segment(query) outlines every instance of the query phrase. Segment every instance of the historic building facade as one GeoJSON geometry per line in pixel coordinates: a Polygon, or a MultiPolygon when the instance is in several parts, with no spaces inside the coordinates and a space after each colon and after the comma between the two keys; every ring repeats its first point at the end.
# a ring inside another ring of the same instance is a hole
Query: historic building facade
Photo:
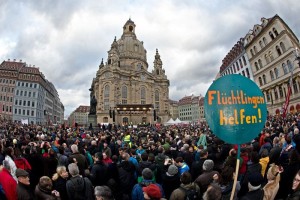
{"type": "Polygon", "coordinates": [[[87,106],[81,105],[73,111],[68,118],[68,123],[70,127],[74,126],[75,124],[76,122],[78,126],[83,126],[87,127],[89,126],[88,119],[88,115],[90,110],[90,106],[87,106]]]}
{"type": "Polygon", "coordinates": [[[0,66],[0,107],[1,105],[0,115],[1,119],[5,119],[15,121],[28,120],[28,123],[39,124],[47,124],[51,123],[54,124],[63,122],[64,114],[64,107],[59,98],[59,96],[53,84],[47,80],[43,74],[38,70],[40,69],[33,66],[28,66],[25,62],[13,60],[9,60],[7,61],[3,61],[0,66]]]}
{"type": "Polygon", "coordinates": [[[147,123],[166,122],[169,118],[169,81],[162,66],[162,62],[157,49],[154,61],[154,68],[151,72],[147,71],[149,67],[146,55],[147,52],[143,46],[143,42],[138,40],[135,33],[135,24],[130,18],[123,27],[123,33],[120,39],[115,38],[108,53],[107,61],[105,63],[102,61],[92,84],[91,97],[95,95],[97,102],[96,114],[98,123],[134,124],[147,123]]]}
{"type": "MultiPolygon", "coordinates": [[[[196,96],[192,95],[190,96],[186,96],[180,99],[178,103],[179,119],[182,121],[197,122],[200,120],[201,116],[201,114],[200,101],[202,97],[200,96],[196,96]]],[[[203,107],[202,108],[203,110],[203,107]]]]}
{"type": "Polygon", "coordinates": [[[292,87],[292,91],[288,111],[291,112],[300,111],[300,81],[299,74],[300,72],[298,63],[295,60],[295,49],[299,47],[299,40],[286,23],[277,15],[269,19],[263,18],[261,20],[261,24],[254,25],[253,29],[249,31],[245,38],[245,47],[254,76],[254,80],[263,92],[267,103],[268,110],[270,114],[278,114],[282,113],[282,108],[287,96],[289,81],[293,72],[292,87]]]}
{"type": "Polygon", "coordinates": [[[178,102],[179,101],[169,100],[169,110],[170,118],[173,118],[171,119],[176,120],[178,118],[179,118],[178,102]]]}
{"type": "Polygon", "coordinates": [[[222,61],[222,65],[221,65],[219,73],[220,75],[218,76],[222,76],[230,74],[239,74],[249,78],[253,81],[253,76],[252,69],[249,62],[244,46],[244,40],[242,37],[232,48],[222,61]]]}

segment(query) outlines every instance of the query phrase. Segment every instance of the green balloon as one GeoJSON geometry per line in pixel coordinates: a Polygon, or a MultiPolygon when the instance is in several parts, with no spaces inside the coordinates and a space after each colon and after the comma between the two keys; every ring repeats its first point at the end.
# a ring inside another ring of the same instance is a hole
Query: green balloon
{"type": "Polygon", "coordinates": [[[232,144],[243,144],[249,142],[258,136],[258,135],[264,126],[267,116],[267,110],[264,95],[256,84],[252,80],[240,75],[233,74],[224,76],[216,80],[209,88],[206,94],[204,104],[206,120],[214,134],[226,142],[232,144]]]}

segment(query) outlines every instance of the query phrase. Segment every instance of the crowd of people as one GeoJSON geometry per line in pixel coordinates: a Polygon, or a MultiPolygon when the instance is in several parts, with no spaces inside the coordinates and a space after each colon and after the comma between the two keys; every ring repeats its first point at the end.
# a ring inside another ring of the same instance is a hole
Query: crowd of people
{"type": "Polygon", "coordinates": [[[234,200],[261,199],[271,200],[276,199],[300,199],[300,133],[300,114],[290,114],[285,120],[279,116],[269,116],[264,128],[253,141],[241,146],[240,163],[238,167],[239,173],[235,173],[237,157],[237,145],[228,144],[219,139],[210,131],[209,127],[205,122],[186,126],[149,126],[136,128],[116,125],[103,126],[97,131],[83,129],[79,127],[62,127],[27,125],[0,120],[0,199],[39,200],[49,199],[104,200],[141,200],[145,199],[156,200],[162,199],[179,200],[189,199],[222,200],[230,199],[232,194],[234,200]],[[235,175],[238,181],[233,193],[235,175]]]}

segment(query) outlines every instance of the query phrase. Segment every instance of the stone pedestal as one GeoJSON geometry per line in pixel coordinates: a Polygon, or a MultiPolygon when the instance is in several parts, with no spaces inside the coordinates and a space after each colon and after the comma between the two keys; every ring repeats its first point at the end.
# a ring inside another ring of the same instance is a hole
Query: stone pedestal
{"type": "Polygon", "coordinates": [[[89,114],[88,117],[88,124],[89,128],[91,123],[93,128],[96,127],[97,127],[97,116],[94,114],[89,114]]]}

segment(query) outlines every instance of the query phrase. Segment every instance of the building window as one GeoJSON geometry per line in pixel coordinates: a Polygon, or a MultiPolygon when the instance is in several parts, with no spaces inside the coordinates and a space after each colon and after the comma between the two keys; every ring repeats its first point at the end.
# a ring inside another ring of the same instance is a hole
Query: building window
{"type": "Polygon", "coordinates": [[[277,46],[276,45],[276,50],[278,54],[279,57],[282,53],[279,47],[277,46]]]}
{"type": "Polygon", "coordinates": [[[285,46],[283,42],[280,42],[280,45],[282,52],[285,52],[286,50],[285,46]]]}
{"type": "Polygon", "coordinates": [[[23,96],[23,91],[20,91],[20,96],[23,96]]]}
{"type": "Polygon", "coordinates": [[[259,69],[258,64],[257,62],[253,63],[255,64],[256,71],[260,70],[259,69]]]}
{"type": "Polygon", "coordinates": [[[25,110],[22,110],[23,115],[25,115],[25,110]]]}
{"type": "Polygon", "coordinates": [[[127,87],[126,86],[122,86],[122,97],[123,99],[127,99],[127,87]]]}
{"type": "Polygon", "coordinates": [[[267,65],[270,61],[269,58],[267,54],[265,54],[265,58],[267,65]]]}
{"type": "Polygon", "coordinates": [[[23,106],[26,106],[26,101],[24,100],[23,102],[23,106]]]}
{"type": "Polygon", "coordinates": [[[109,98],[109,92],[110,88],[107,84],[104,89],[104,98],[109,98]]]}
{"type": "Polygon", "coordinates": [[[22,103],[22,100],[19,100],[19,104],[21,107],[22,103]]]}
{"type": "Polygon", "coordinates": [[[298,93],[298,88],[296,80],[294,78],[293,83],[293,85],[294,93],[298,93]]]}
{"type": "Polygon", "coordinates": [[[287,64],[289,69],[289,72],[292,72],[293,70],[293,66],[290,60],[287,60],[287,64]]]}
{"type": "Polygon", "coordinates": [[[279,70],[276,68],[274,68],[275,76],[277,79],[279,76],[279,70]]]}
{"type": "Polygon", "coordinates": [[[32,102],[32,107],[35,107],[35,102],[32,102]]]}
{"type": "Polygon", "coordinates": [[[284,95],[283,94],[282,86],[279,86],[279,95],[281,99],[284,95]]]}
{"type": "Polygon", "coordinates": [[[266,84],[267,83],[266,79],[266,76],[264,74],[263,77],[263,84],[266,84]]]}
{"type": "Polygon", "coordinates": [[[288,72],[285,62],[284,64],[283,62],[282,66],[284,74],[287,74],[288,72]]]}
{"type": "Polygon", "coordinates": [[[239,59],[239,62],[242,69],[243,67],[243,65],[241,59],[239,59]]]}
{"type": "Polygon", "coordinates": [[[34,116],[34,111],[31,111],[31,116],[34,116]]]}
{"type": "Polygon", "coordinates": [[[275,38],[272,32],[270,30],[269,35],[272,41],[274,38],[275,38]]]}
{"type": "Polygon", "coordinates": [[[30,107],[30,101],[27,101],[27,106],[30,107]]]}
{"type": "Polygon", "coordinates": [[[30,114],[30,111],[28,109],[27,111],[27,116],[31,115],[30,114]]]}
{"type": "Polygon", "coordinates": [[[245,57],[246,56],[242,56],[242,57],[245,67],[247,64],[245,57]]]}
{"type": "Polygon", "coordinates": [[[141,87],[141,104],[146,104],[146,92],[145,87],[141,87]]]}
{"type": "Polygon", "coordinates": [[[245,73],[243,69],[242,73],[244,77],[245,75],[245,73]]]}
{"type": "Polygon", "coordinates": [[[257,53],[257,49],[255,45],[253,48],[254,50],[255,55],[257,53]]]}
{"type": "Polygon", "coordinates": [[[263,66],[261,60],[259,59],[258,61],[260,69],[264,67],[263,66]]]}
{"type": "Polygon", "coordinates": [[[240,68],[238,62],[236,62],[237,69],[239,72],[240,68]]]}
{"type": "Polygon", "coordinates": [[[263,47],[263,45],[262,41],[259,41],[259,44],[262,50],[263,47]]]}
{"type": "Polygon", "coordinates": [[[276,29],[277,28],[273,28],[273,31],[276,37],[277,36],[279,35],[276,29]]]}
{"type": "Polygon", "coordinates": [[[18,105],[18,100],[15,100],[15,105],[18,105]]]}
{"type": "Polygon", "coordinates": [[[233,66],[234,73],[236,73],[236,69],[234,63],[233,66]]]}
{"type": "Polygon", "coordinates": [[[27,96],[27,91],[24,91],[24,96],[27,96]]]}
{"type": "Polygon", "coordinates": [[[249,70],[250,69],[246,68],[246,73],[248,78],[250,78],[250,75],[249,70]]]}
{"type": "Polygon", "coordinates": [[[253,57],[254,56],[253,51],[254,50],[250,49],[251,56],[253,57]]]}
{"type": "Polygon", "coordinates": [[[33,96],[35,99],[36,95],[36,92],[33,92],[33,96]]]}
{"type": "Polygon", "coordinates": [[[17,110],[16,108],[14,114],[17,114],[17,110]]]}
{"type": "Polygon", "coordinates": [[[273,71],[270,71],[270,75],[272,82],[274,80],[274,76],[273,71]]]}
{"type": "Polygon", "coordinates": [[[31,97],[31,92],[28,92],[28,97],[31,97]]]}
{"type": "Polygon", "coordinates": [[[18,112],[19,115],[21,115],[21,109],[19,109],[18,112]]]}
{"type": "Polygon", "coordinates": [[[273,62],[274,58],[271,51],[269,51],[269,56],[271,62],[272,60],[273,62]]]}
{"type": "Polygon", "coordinates": [[[264,36],[263,39],[264,45],[267,45],[267,40],[264,36]]]}
{"type": "Polygon", "coordinates": [[[159,99],[160,99],[159,95],[159,91],[157,89],[155,92],[155,109],[158,110],[159,110],[159,99]]]}

